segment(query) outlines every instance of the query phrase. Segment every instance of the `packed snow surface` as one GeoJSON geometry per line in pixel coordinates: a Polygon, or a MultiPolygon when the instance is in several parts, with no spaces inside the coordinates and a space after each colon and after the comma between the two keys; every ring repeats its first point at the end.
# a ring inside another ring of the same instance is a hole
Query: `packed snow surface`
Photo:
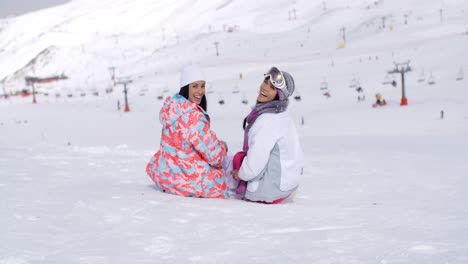
{"type": "Polygon", "coordinates": [[[224,0],[220,1],[76,0],[64,5],[0,21],[0,95],[27,89],[24,76],[48,77],[64,73],[69,79],[38,85],[37,104],[32,104],[32,96],[14,96],[0,100],[0,264],[53,263],[304,263],[327,264],[375,263],[468,264],[468,81],[459,75],[467,71],[468,61],[468,2],[464,0],[428,1],[343,1],[265,1],[224,0]],[[207,97],[212,129],[234,152],[241,149],[243,137],[242,122],[254,103],[264,72],[274,64],[295,77],[298,100],[292,97],[288,111],[296,122],[305,156],[304,174],[298,192],[279,206],[231,200],[185,198],[158,192],[145,172],[146,163],[158,149],[161,129],[158,115],[163,101],[158,99],[178,92],[178,70],[186,62],[200,62],[207,76],[207,97]],[[408,61],[412,70],[405,74],[407,106],[400,106],[402,91],[400,74],[387,74],[399,63],[408,61]],[[123,86],[118,83],[109,94],[111,66],[119,80],[124,77],[134,81],[128,85],[129,112],[124,112],[123,86]],[[386,107],[372,108],[375,93],[381,93],[388,103],[386,107]],[[397,82],[396,88],[386,82],[393,80],[397,82]],[[363,93],[355,91],[361,85],[363,93]]]}

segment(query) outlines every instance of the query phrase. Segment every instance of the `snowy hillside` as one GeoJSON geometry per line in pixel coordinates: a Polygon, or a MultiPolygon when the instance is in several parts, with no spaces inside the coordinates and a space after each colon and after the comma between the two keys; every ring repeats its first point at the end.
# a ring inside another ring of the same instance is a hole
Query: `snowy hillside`
{"type": "Polygon", "coordinates": [[[425,1],[421,0],[367,1],[330,0],[318,1],[215,0],[209,1],[93,0],[74,0],[64,5],[0,21],[0,95],[24,90],[26,76],[45,77],[65,75],[68,79],[38,84],[37,104],[32,104],[32,96],[13,96],[0,100],[0,264],[51,263],[308,263],[328,264],[371,263],[468,264],[468,162],[468,48],[468,0],[425,1]],[[200,62],[207,74],[208,106],[213,131],[235,151],[241,148],[243,137],[241,123],[253,104],[265,71],[273,64],[293,75],[300,100],[292,99],[288,110],[296,122],[305,154],[305,173],[298,192],[281,205],[271,206],[240,201],[183,198],[157,192],[144,170],[152,154],[158,150],[161,128],[157,117],[163,100],[158,99],[178,92],[178,71],[183,63],[200,62]],[[407,106],[400,106],[402,94],[400,74],[388,74],[396,63],[410,61],[411,70],[405,74],[407,106]],[[124,98],[122,85],[113,86],[111,76],[113,67],[116,79],[129,78],[129,112],[122,112],[124,98]],[[387,107],[371,108],[376,93],[381,93],[388,103],[387,107]]]}
{"type": "MultiPolygon", "coordinates": [[[[464,1],[384,1],[295,1],[208,1],[196,4],[192,1],[112,1],[108,0],[97,3],[93,1],[75,0],[65,5],[1,21],[4,28],[0,32],[0,61],[6,61],[0,67],[0,80],[4,79],[5,91],[14,91],[24,89],[24,76],[31,75],[40,77],[64,73],[74,79],[73,83],[57,84],[56,89],[88,88],[90,81],[102,91],[110,84],[110,67],[115,67],[117,76],[131,76],[138,79],[137,86],[156,81],[155,74],[165,74],[172,85],[178,81],[172,75],[186,61],[199,61],[208,66],[247,64],[251,66],[245,72],[260,70],[256,64],[291,61],[304,66],[325,68],[334,60],[335,65],[356,63],[360,56],[380,56],[379,62],[369,67],[381,76],[395,60],[413,59],[414,66],[444,74],[440,68],[448,68],[447,62],[455,73],[464,61],[458,54],[463,51],[463,45],[456,45],[451,53],[418,58],[422,61],[415,61],[418,55],[440,50],[447,41],[465,43],[468,4],[464,1]],[[347,49],[337,50],[343,38],[344,32],[347,49]],[[220,57],[216,55],[214,42],[219,42],[220,57]],[[234,28],[234,32],[226,33],[228,28],[234,28]]],[[[316,82],[324,78],[322,71],[313,75],[316,82]]],[[[216,78],[228,78],[225,74],[216,78]]],[[[360,74],[354,70],[353,74],[360,74]]]]}

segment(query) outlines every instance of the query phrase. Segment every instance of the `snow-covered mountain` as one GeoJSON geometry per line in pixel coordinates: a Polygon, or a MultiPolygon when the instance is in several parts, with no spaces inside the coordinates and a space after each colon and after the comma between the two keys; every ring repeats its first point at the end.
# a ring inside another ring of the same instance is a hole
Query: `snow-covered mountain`
{"type": "MultiPolygon", "coordinates": [[[[445,49],[446,41],[466,43],[467,2],[462,0],[442,1],[351,1],[347,0],[321,1],[272,1],[224,0],[197,2],[192,1],[108,0],[101,1],[75,0],[67,4],[13,18],[0,20],[0,77],[7,91],[16,91],[25,88],[24,76],[43,77],[64,74],[74,80],[46,88],[71,89],[83,88],[89,89],[91,83],[103,91],[110,83],[110,68],[115,66],[116,76],[128,76],[140,80],[134,85],[139,86],[159,80],[154,77],[162,72],[171,84],[177,81],[170,77],[179,69],[180,65],[189,61],[199,61],[205,66],[247,64],[253,66],[245,71],[255,70],[255,64],[271,63],[285,61],[299,65],[314,62],[316,67],[326,67],[332,63],[351,63],[340,59],[351,54],[360,54],[354,60],[379,56],[378,67],[370,67],[381,76],[391,66],[393,61],[412,59],[414,67],[437,71],[446,68],[456,72],[464,62],[463,53],[464,45],[453,45],[450,53],[438,52],[445,49]],[[345,37],[346,49],[337,49],[345,37]],[[215,42],[218,42],[219,56],[216,56],[215,42]]],[[[321,73],[314,76],[317,83],[325,76],[321,73]]],[[[353,66],[349,73],[359,75],[358,70],[353,66]]],[[[454,73],[437,72],[438,75],[454,73]]]]}

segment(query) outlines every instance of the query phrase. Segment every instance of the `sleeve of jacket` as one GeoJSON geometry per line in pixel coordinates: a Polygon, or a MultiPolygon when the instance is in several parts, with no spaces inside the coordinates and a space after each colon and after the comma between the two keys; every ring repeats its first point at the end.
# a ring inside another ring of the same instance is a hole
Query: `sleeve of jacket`
{"type": "Polygon", "coordinates": [[[265,125],[265,119],[261,120],[257,119],[256,123],[252,127],[249,131],[248,139],[249,147],[248,153],[243,162],[239,170],[239,178],[245,181],[249,181],[253,179],[259,175],[264,169],[270,157],[270,154],[276,143],[278,139],[278,136],[276,132],[276,128],[271,126],[271,123],[267,128],[265,125]]]}
{"type": "Polygon", "coordinates": [[[210,128],[210,124],[207,118],[201,112],[195,111],[191,111],[188,118],[192,121],[188,131],[188,140],[207,163],[214,167],[221,167],[222,162],[227,152],[225,145],[221,143],[214,132],[210,128]]]}

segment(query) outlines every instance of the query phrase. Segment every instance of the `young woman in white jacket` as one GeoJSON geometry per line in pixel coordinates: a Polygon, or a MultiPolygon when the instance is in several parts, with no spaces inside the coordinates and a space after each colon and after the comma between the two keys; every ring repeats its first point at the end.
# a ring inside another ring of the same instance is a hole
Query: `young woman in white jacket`
{"type": "Polygon", "coordinates": [[[250,201],[275,204],[280,203],[290,196],[298,187],[300,178],[303,172],[303,155],[295,125],[290,115],[286,112],[289,102],[288,98],[293,94],[295,87],[294,80],[290,74],[273,67],[264,75],[259,92],[256,105],[248,116],[244,120],[244,140],[243,151],[236,154],[233,159],[232,177],[240,182],[236,191],[239,197],[250,201]]]}

